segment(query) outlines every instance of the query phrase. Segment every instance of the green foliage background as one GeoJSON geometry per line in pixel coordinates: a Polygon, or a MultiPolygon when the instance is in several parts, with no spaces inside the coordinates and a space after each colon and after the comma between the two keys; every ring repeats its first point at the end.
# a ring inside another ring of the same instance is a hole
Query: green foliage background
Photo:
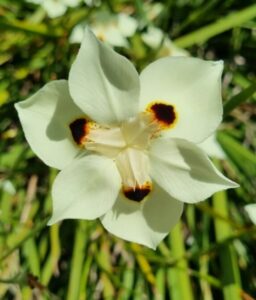
{"type": "Polygon", "coordinates": [[[245,205],[256,201],[256,139],[255,135],[256,105],[256,8],[255,1],[222,0],[197,0],[159,1],[166,7],[153,21],[148,19],[144,5],[151,6],[158,1],[140,1],[112,0],[104,1],[98,6],[89,7],[82,3],[78,7],[69,9],[62,17],[50,19],[39,5],[17,0],[0,0],[0,299],[65,299],[69,300],[104,299],[210,300],[215,299],[236,300],[241,299],[248,300],[256,298],[256,230],[243,209],[245,205]],[[43,86],[47,82],[54,79],[67,78],[70,66],[80,45],[69,43],[68,38],[73,27],[81,21],[86,21],[89,25],[94,13],[106,10],[116,14],[126,11],[132,14],[140,24],[135,35],[129,39],[130,49],[116,49],[131,60],[139,70],[159,56],[159,49],[151,50],[142,42],[141,35],[149,25],[159,26],[178,46],[188,49],[191,55],[208,59],[224,59],[223,93],[225,118],[217,138],[228,156],[226,161],[214,161],[228,176],[240,184],[240,189],[216,193],[212,199],[199,204],[186,206],[182,220],[154,252],[144,247],[115,238],[104,230],[98,221],[66,221],[50,227],[45,226],[51,213],[51,185],[57,172],[48,168],[35,156],[26,143],[13,105],[17,101],[23,100],[43,86]]]}

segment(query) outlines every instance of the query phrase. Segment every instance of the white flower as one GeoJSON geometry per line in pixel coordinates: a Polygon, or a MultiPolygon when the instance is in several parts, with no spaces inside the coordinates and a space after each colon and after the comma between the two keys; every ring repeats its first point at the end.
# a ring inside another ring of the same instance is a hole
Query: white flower
{"type": "Polygon", "coordinates": [[[80,0],[26,0],[29,2],[36,3],[34,4],[39,4],[43,7],[47,14],[50,18],[55,18],[63,15],[66,11],[68,7],[76,7],[82,1],[80,0]]]}
{"type": "Polygon", "coordinates": [[[253,224],[256,225],[256,204],[247,204],[249,205],[245,205],[244,208],[253,224]]]}
{"type": "Polygon", "coordinates": [[[161,48],[157,51],[159,51],[159,57],[162,56],[189,56],[189,52],[181,48],[177,47],[161,29],[153,26],[149,26],[146,32],[141,35],[141,37],[144,43],[151,48],[156,49],[161,48]]]}
{"type": "Polygon", "coordinates": [[[204,140],[217,128],[222,119],[221,82],[222,62],[215,62],[185,57],[170,57],[159,59],[144,69],[140,76],[130,62],[96,39],[91,31],[87,28],[79,53],[71,68],[68,81],[64,80],[52,81],[27,100],[15,104],[27,139],[34,152],[49,166],[61,169],[53,185],[53,214],[49,223],[52,224],[66,218],[100,219],[105,228],[119,237],[155,248],[180,218],[183,208],[183,203],[193,203],[204,200],[217,191],[238,186],[225,177],[216,169],[206,155],[196,144],[204,140]]]}
{"type": "MultiPolygon", "coordinates": [[[[122,47],[127,47],[129,46],[127,38],[132,36],[135,32],[138,24],[136,20],[127,14],[121,13],[117,15],[114,15],[107,12],[100,12],[94,16],[94,20],[90,25],[92,30],[97,38],[108,43],[113,46],[122,47]]],[[[71,43],[80,43],[83,39],[84,32],[85,26],[84,24],[79,24],[74,27],[69,39],[71,43]]]]}

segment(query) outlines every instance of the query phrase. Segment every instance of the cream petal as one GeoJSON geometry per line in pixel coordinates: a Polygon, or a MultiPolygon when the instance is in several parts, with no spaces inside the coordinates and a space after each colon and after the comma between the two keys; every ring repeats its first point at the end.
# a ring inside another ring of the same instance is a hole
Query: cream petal
{"type": "Polygon", "coordinates": [[[146,115],[145,113],[129,119],[127,122],[122,123],[121,128],[124,138],[128,146],[129,145],[136,145],[137,150],[138,149],[145,149],[149,146],[150,139],[155,132],[156,132],[158,128],[157,124],[151,122],[151,118],[146,115]]]}
{"type": "Polygon", "coordinates": [[[121,150],[126,145],[120,128],[118,127],[115,127],[111,128],[100,128],[92,129],[89,133],[87,137],[88,142],[86,144],[86,149],[89,150],[94,151],[108,157],[114,158],[121,150]]]}
{"type": "Polygon", "coordinates": [[[101,221],[103,225],[108,231],[117,236],[126,240],[142,244],[151,248],[155,249],[157,246],[164,238],[178,221],[181,215],[183,209],[183,205],[181,202],[174,199],[162,189],[156,185],[153,185],[153,191],[149,194],[148,198],[140,204],[127,200],[120,194],[119,198],[111,210],[101,217],[101,221]]]}
{"type": "Polygon", "coordinates": [[[127,148],[127,149],[119,153],[115,161],[120,174],[121,175],[123,184],[126,188],[130,187],[134,188],[138,186],[142,186],[146,183],[151,181],[149,177],[149,165],[148,156],[142,151],[137,149],[131,148],[127,148]]]}
{"type": "Polygon", "coordinates": [[[226,155],[225,153],[218,142],[216,138],[216,133],[214,133],[201,143],[197,145],[201,148],[201,149],[207,153],[207,155],[221,159],[226,159],[226,155]]]}
{"type": "Polygon", "coordinates": [[[53,81],[47,84],[35,94],[26,100],[15,104],[26,138],[32,149],[44,162],[45,164],[58,169],[63,169],[66,165],[70,163],[79,152],[79,148],[74,145],[69,128],[69,123],[75,118],[82,115],[81,111],[74,103],[69,94],[67,81],[63,80],[59,80],[57,81],[53,81]]]}
{"type": "Polygon", "coordinates": [[[221,190],[237,187],[238,185],[224,176],[216,169],[207,156],[199,147],[187,141],[178,139],[156,139],[151,145],[149,150],[150,164],[151,168],[150,173],[151,177],[164,189],[173,197],[178,200],[189,203],[193,203],[201,201],[209,197],[214,193],[221,190]]]}
{"type": "Polygon", "coordinates": [[[139,78],[137,72],[131,63],[124,57],[116,53],[108,46],[98,41],[91,31],[87,28],[78,54],[71,68],[69,76],[69,86],[72,97],[78,106],[89,116],[95,121],[101,124],[109,124],[121,122],[136,114],[138,110],[139,84],[139,78]]]}
{"type": "Polygon", "coordinates": [[[224,64],[220,61],[216,62],[210,61],[204,61],[200,59],[188,57],[165,57],[154,62],[144,69],[140,76],[141,85],[140,102],[140,110],[144,111],[147,106],[153,101],[163,101],[174,106],[178,116],[177,121],[174,127],[162,132],[163,136],[182,138],[194,142],[200,142],[210,135],[217,127],[221,121],[222,117],[221,82],[221,75],[224,64]]]}
{"type": "Polygon", "coordinates": [[[88,155],[73,162],[66,168],[59,173],[54,182],[52,191],[53,203],[53,214],[48,224],[53,224],[64,219],[94,219],[100,217],[110,209],[114,205],[121,187],[121,180],[117,168],[112,160],[101,156],[93,155],[88,155]]]}
{"type": "Polygon", "coordinates": [[[256,226],[256,204],[247,204],[249,205],[245,205],[244,208],[253,224],[255,224],[256,226]]]}

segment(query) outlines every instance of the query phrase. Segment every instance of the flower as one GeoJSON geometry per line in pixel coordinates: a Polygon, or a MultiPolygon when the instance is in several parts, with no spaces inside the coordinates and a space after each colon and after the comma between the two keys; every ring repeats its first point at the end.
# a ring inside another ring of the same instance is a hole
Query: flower
{"type": "Polygon", "coordinates": [[[74,7],[78,6],[81,1],[82,0],[26,0],[29,2],[36,3],[34,4],[39,4],[43,7],[47,14],[50,18],[54,18],[64,15],[68,7],[74,7]]]}
{"type": "Polygon", "coordinates": [[[98,40],[89,29],[86,29],[80,50],[71,68],[68,81],[64,80],[53,81],[47,84],[34,95],[25,101],[17,103],[16,108],[27,139],[34,152],[48,165],[61,170],[54,182],[52,191],[53,201],[53,214],[49,222],[51,224],[67,218],[80,219],[100,219],[104,227],[116,236],[154,248],[168,233],[180,218],[183,208],[183,203],[194,203],[205,199],[217,191],[237,186],[234,182],[223,176],[213,165],[206,155],[196,144],[204,140],[217,128],[222,119],[221,82],[222,62],[205,61],[189,57],[168,57],[157,60],[144,69],[140,76],[129,61],[98,40]]]}
{"type": "MultiPolygon", "coordinates": [[[[134,35],[138,25],[136,20],[127,14],[123,13],[119,13],[117,16],[106,11],[102,11],[94,15],[94,18],[90,24],[91,29],[97,38],[113,46],[120,47],[124,47],[128,48],[129,46],[127,39],[128,38],[134,35]]],[[[69,39],[71,43],[80,43],[83,39],[84,32],[85,26],[82,22],[81,24],[76,25],[72,31],[69,39]]]]}
{"type": "Polygon", "coordinates": [[[143,42],[148,46],[153,49],[158,49],[158,57],[169,56],[189,56],[189,52],[181,48],[177,47],[163,31],[159,28],[153,26],[149,26],[146,32],[141,35],[143,42]]]}

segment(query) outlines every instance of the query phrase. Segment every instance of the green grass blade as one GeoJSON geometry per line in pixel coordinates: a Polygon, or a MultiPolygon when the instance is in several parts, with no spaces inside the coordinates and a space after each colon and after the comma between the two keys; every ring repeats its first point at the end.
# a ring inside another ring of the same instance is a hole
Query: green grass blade
{"type": "Polygon", "coordinates": [[[224,103],[224,117],[226,116],[234,109],[242,103],[249,99],[256,91],[256,82],[254,83],[253,83],[248,87],[242,91],[238,94],[233,97],[228,101],[224,103]]]}
{"type": "Polygon", "coordinates": [[[252,19],[256,16],[256,5],[254,4],[242,10],[223,17],[219,20],[212,24],[206,26],[186,35],[179,38],[174,41],[177,46],[185,48],[197,44],[202,43],[206,41],[212,37],[235,27],[241,26],[244,23],[252,19]]]}
{"type": "Polygon", "coordinates": [[[79,296],[79,300],[85,300],[90,298],[88,297],[87,299],[87,296],[89,288],[88,283],[91,266],[92,266],[93,258],[95,250],[94,244],[91,244],[91,245],[88,250],[89,255],[86,256],[81,277],[81,282],[79,296]]]}
{"type": "Polygon", "coordinates": [[[154,299],[157,300],[165,300],[167,295],[166,296],[165,283],[166,269],[164,268],[158,268],[156,275],[156,290],[154,299]]]}
{"type": "Polygon", "coordinates": [[[61,252],[61,248],[59,234],[59,224],[55,224],[50,227],[49,232],[50,230],[50,246],[51,248],[50,253],[47,259],[43,269],[42,271],[41,280],[42,284],[47,285],[49,282],[55,271],[58,267],[58,263],[61,252]]]}
{"type": "MultiPolygon", "coordinates": [[[[222,245],[219,252],[221,267],[224,300],[241,300],[240,291],[241,291],[240,280],[240,275],[238,263],[236,255],[235,250],[232,244],[222,245]]],[[[221,191],[214,194],[213,199],[213,203],[214,209],[218,212],[222,214],[227,218],[229,214],[228,209],[227,191],[221,191]]],[[[223,221],[219,219],[214,219],[215,230],[216,240],[220,242],[230,237],[232,233],[232,228],[228,223],[223,221]]]]}
{"type": "Polygon", "coordinates": [[[0,17],[0,27],[3,28],[15,31],[27,32],[28,33],[46,36],[49,37],[59,37],[63,35],[63,31],[59,26],[59,28],[51,26],[46,26],[45,24],[41,23],[42,24],[31,23],[27,21],[22,21],[13,19],[11,20],[6,19],[2,17],[0,17]]]}
{"type": "MultiPolygon", "coordinates": [[[[168,275],[170,283],[171,289],[170,288],[171,298],[174,300],[186,299],[187,300],[193,300],[194,298],[190,279],[189,274],[188,264],[186,258],[180,260],[169,270],[168,275]]],[[[172,230],[170,236],[172,253],[174,258],[179,258],[185,256],[185,250],[182,231],[182,224],[180,221],[172,230]]]]}
{"type": "Polygon", "coordinates": [[[30,272],[32,272],[32,274],[36,276],[40,276],[40,262],[39,258],[38,249],[34,238],[30,238],[23,244],[22,251],[25,257],[26,257],[27,263],[28,263],[30,272]]]}
{"type": "Polygon", "coordinates": [[[66,300],[79,300],[80,285],[83,266],[85,253],[86,239],[87,239],[86,234],[86,222],[84,221],[79,221],[76,229],[74,245],[71,263],[70,275],[69,280],[67,296],[66,300]]]}
{"type": "Polygon", "coordinates": [[[238,168],[249,180],[254,181],[254,179],[256,175],[256,157],[254,153],[242,145],[232,137],[228,134],[224,132],[219,132],[217,138],[221,145],[224,150],[228,155],[233,162],[238,168]]]}
{"type": "Polygon", "coordinates": [[[122,287],[118,296],[118,300],[129,300],[132,295],[135,276],[134,260],[133,257],[130,257],[126,267],[123,272],[122,277],[123,289],[122,287]]]}

